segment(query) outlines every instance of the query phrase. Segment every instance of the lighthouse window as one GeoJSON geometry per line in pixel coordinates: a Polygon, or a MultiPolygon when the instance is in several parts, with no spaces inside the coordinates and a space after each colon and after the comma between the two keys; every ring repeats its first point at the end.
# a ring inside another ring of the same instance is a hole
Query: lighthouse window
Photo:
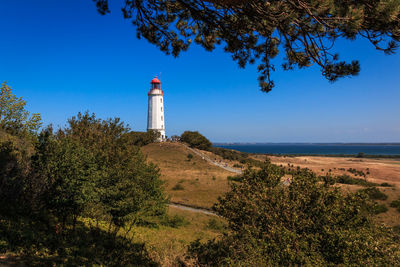
{"type": "Polygon", "coordinates": [[[161,111],[163,111],[163,108],[161,106],[161,111]]]}
{"type": "Polygon", "coordinates": [[[162,98],[160,98],[160,102],[162,103],[162,98]]]}
{"type": "Polygon", "coordinates": [[[161,120],[163,121],[163,116],[161,116],[161,120]]]}

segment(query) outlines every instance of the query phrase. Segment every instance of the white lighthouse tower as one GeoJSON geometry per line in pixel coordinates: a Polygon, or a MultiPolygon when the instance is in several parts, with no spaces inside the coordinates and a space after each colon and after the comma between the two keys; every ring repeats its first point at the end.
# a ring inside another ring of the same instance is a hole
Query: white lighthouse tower
{"type": "Polygon", "coordinates": [[[155,76],[151,82],[151,86],[150,91],[148,94],[148,119],[147,130],[155,130],[160,132],[160,141],[164,141],[166,139],[165,132],[165,127],[164,108],[163,97],[164,93],[161,89],[161,83],[159,79],[155,76]]]}

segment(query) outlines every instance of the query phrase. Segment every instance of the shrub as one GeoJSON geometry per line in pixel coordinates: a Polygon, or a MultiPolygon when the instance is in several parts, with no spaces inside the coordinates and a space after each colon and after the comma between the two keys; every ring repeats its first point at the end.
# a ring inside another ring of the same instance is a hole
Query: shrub
{"type": "Polygon", "coordinates": [[[197,148],[203,150],[210,150],[212,145],[210,141],[204,136],[197,131],[185,131],[181,136],[181,141],[187,143],[190,147],[197,148]]]}
{"type": "Polygon", "coordinates": [[[240,176],[227,176],[228,181],[242,182],[240,181],[242,181],[242,177],[240,176]]]}
{"type": "Polygon", "coordinates": [[[374,203],[371,208],[371,212],[374,214],[378,214],[387,212],[388,211],[388,207],[387,209],[386,205],[382,204],[374,203]]]}
{"type": "Polygon", "coordinates": [[[188,153],[187,157],[187,161],[191,161],[193,157],[194,156],[190,153],[188,153]]]}
{"type": "Polygon", "coordinates": [[[214,218],[212,218],[212,220],[211,218],[207,224],[207,228],[213,230],[215,230],[221,232],[226,228],[224,223],[220,220],[218,220],[214,218]]]}
{"type": "Polygon", "coordinates": [[[154,142],[158,141],[158,140],[160,136],[160,132],[154,130],[150,130],[146,132],[133,132],[133,131],[126,133],[126,137],[132,145],[139,146],[139,147],[147,145],[154,142]]]}
{"type": "Polygon", "coordinates": [[[172,186],[172,190],[176,191],[180,190],[184,190],[184,188],[181,183],[177,183],[173,188],[172,186]]]}
{"type": "Polygon", "coordinates": [[[378,200],[385,200],[389,197],[388,196],[377,188],[375,187],[369,187],[371,188],[362,189],[358,191],[366,194],[371,198],[369,199],[378,200]]]}
{"type": "Polygon", "coordinates": [[[354,185],[369,186],[377,186],[378,184],[366,181],[365,179],[355,178],[351,177],[348,175],[339,175],[341,176],[336,176],[335,179],[337,183],[354,185]]]}
{"type": "Polygon", "coordinates": [[[391,202],[390,207],[396,208],[399,213],[400,211],[400,198],[397,200],[395,200],[391,202]]]}
{"type": "Polygon", "coordinates": [[[388,182],[383,182],[385,183],[381,183],[380,186],[383,187],[394,187],[394,185],[392,184],[386,183],[388,182]]]}
{"type": "Polygon", "coordinates": [[[162,225],[174,228],[178,228],[182,226],[187,226],[185,225],[191,224],[182,216],[177,215],[171,216],[165,215],[162,220],[161,223],[162,225]]]}
{"type": "Polygon", "coordinates": [[[242,183],[231,183],[231,190],[214,207],[215,211],[228,221],[227,233],[219,239],[209,241],[205,244],[198,241],[191,244],[189,251],[190,255],[202,266],[274,266],[317,265],[322,266],[345,265],[396,265],[399,261],[399,243],[391,236],[392,232],[374,225],[370,219],[371,214],[365,211],[365,207],[370,201],[366,199],[364,194],[343,194],[340,189],[331,187],[319,182],[314,173],[303,170],[295,175],[289,185],[282,185],[280,181],[283,174],[278,166],[268,165],[259,171],[251,170],[244,173],[242,183]]]}

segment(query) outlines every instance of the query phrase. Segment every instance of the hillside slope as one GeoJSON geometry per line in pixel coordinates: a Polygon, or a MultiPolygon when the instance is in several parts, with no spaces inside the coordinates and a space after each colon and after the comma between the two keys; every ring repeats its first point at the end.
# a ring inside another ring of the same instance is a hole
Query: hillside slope
{"type": "Polygon", "coordinates": [[[235,174],[211,164],[197,154],[195,154],[182,144],[176,143],[165,142],[163,143],[155,143],[142,147],[142,151],[148,157],[148,161],[152,162],[158,165],[161,171],[161,177],[165,182],[165,186],[166,192],[172,202],[194,206],[205,208],[211,208],[213,204],[217,201],[218,197],[229,190],[227,177],[235,174]],[[188,156],[190,154],[193,156],[190,160],[188,156]]]}

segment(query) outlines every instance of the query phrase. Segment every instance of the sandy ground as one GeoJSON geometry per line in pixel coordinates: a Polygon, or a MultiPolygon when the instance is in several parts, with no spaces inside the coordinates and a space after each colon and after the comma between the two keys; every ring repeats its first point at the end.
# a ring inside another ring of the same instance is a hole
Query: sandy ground
{"type": "MultiPolygon", "coordinates": [[[[347,174],[354,177],[354,174],[347,171],[350,168],[356,169],[365,173],[369,172],[366,177],[369,182],[382,183],[386,182],[394,185],[400,189],[400,159],[364,159],[352,158],[330,157],[307,156],[291,157],[286,157],[268,156],[274,164],[286,166],[289,164],[295,167],[299,166],[302,168],[308,167],[307,168],[311,169],[319,175],[325,174],[330,170],[335,175],[347,174]],[[338,169],[345,169],[344,171],[338,169]]],[[[254,158],[264,161],[266,156],[260,155],[254,156],[254,158]]]]}

